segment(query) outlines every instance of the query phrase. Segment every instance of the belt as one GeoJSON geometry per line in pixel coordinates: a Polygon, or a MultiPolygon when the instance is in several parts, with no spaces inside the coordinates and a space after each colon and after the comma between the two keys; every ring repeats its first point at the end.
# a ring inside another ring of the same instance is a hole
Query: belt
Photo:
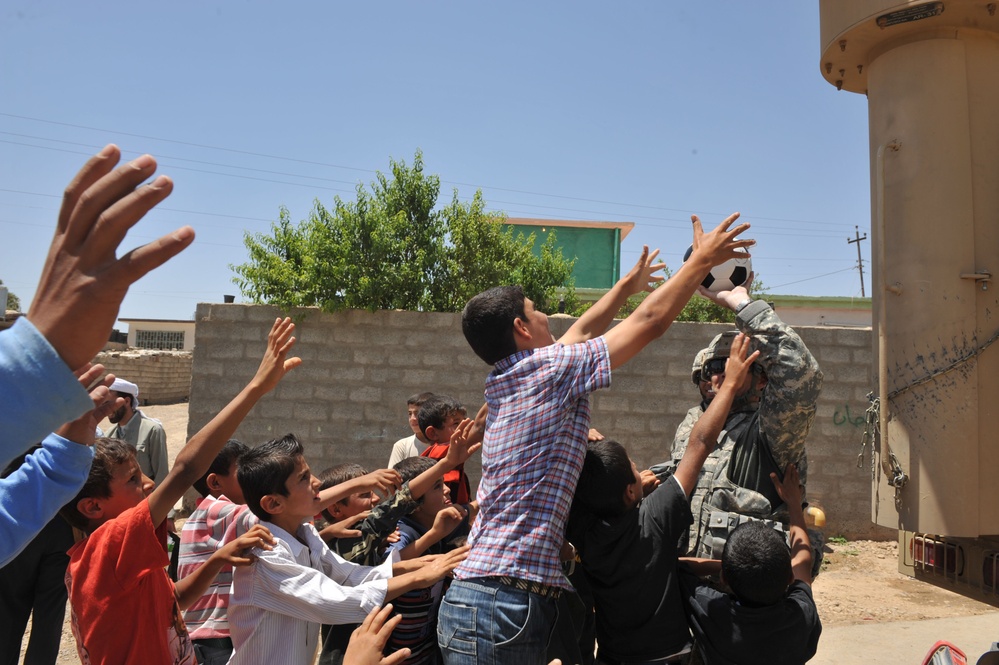
{"type": "Polygon", "coordinates": [[[598,654],[595,662],[610,665],[661,665],[679,664],[684,663],[683,654],[678,654],[673,656],[657,659],[642,661],[620,661],[602,654],[598,654]]]}
{"type": "Polygon", "coordinates": [[[547,585],[539,582],[525,580],[508,576],[492,576],[487,578],[495,581],[505,586],[536,594],[548,599],[557,600],[563,594],[563,589],[551,585],[547,585]]]}

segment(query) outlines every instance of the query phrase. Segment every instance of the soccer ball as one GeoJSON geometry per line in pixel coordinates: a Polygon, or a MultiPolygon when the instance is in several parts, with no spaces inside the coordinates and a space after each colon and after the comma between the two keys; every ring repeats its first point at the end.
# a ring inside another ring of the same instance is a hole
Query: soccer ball
{"type": "MultiPolygon", "coordinates": [[[[752,263],[747,251],[743,248],[738,247],[736,251],[746,255],[745,257],[736,257],[712,268],[702,282],[702,286],[714,293],[731,290],[737,286],[745,284],[752,272],[752,263]]],[[[685,253],[683,259],[684,263],[689,258],[693,250],[692,244],[685,253]]]]}

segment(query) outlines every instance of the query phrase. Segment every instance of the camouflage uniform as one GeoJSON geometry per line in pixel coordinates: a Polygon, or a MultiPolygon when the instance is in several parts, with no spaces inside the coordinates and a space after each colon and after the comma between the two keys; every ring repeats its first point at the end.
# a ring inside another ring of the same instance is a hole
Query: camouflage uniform
{"type": "MultiPolygon", "coordinates": [[[[728,532],[742,516],[779,521],[786,525],[788,521],[787,507],[782,504],[775,509],[776,493],[768,476],[770,469],[783,470],[792,461],[799,467],[803,485],[807,476],[805,441],[815,414],[822,378],[817,362],[795,331],[781,321],[765,301],[753,301],[737,314],[736,325],[740,331],[753,337],[753,349],[762,351],[758,360],[768,379],[758,400],[753,399],[753,389],[734,403],[719,437],[717,447],[706,460],[691,498],[691,506],[694,522],[689,550],[693,556],[719,558],[728,532]],[[740,458],[744,460],[742,486],[731,479],[733,452],[738,445],[740,458]],[[711,528],[713,511],[716,524],[711,528]]],[[[676,431],[670,461],[654,466],[653,470],[663,479],[674,471],[687,446],[692,428],[708,405],[704,403],[690,410],[676,431]]]]}

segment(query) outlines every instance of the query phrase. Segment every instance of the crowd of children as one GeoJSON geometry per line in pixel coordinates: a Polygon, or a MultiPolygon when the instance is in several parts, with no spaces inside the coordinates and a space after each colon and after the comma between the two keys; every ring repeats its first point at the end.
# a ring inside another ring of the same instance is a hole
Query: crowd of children
{"type": "MultiPolygon", "coordinates": [[[[124,401],[108,390],[114,378],[88,363],[109,329],[128,285],[190,244],[194,232],[183,228],[118,260],[115,251],[126,230],[169,193],[172,183],[163,177],[140,186],[156,169],[148,155],[115,170],[119,152],[111,145],[88,163],[67,190],[52,250],[28,318],[0,337],[1,417],[12,433],[1,448],[4,464],[42,440],[0,483],[0,555],[6,564],[58,514],[86,535],[69,548],[65,579],[78,652],[83,663],[311,663],[318,652],[320,663],[543,663],[562,595],[573,593],[562,560],[577,559],[593,596],[598,663],[802,663],[814,653],[821,629],[810,592],[812,554],[803,522],[797,470],[792,466],[771,481],[791,514],[790,549],[780,532],[753,520],[733,531],[720,561],[678,558],[677,545],[691,524],[689,497],[725,422],[725,415],[757,356],[747,336],[736,336],[715,399],[695,427],[677,471],[660,485],[643,478],[621,444],[591,434],[588,393],[610,386],[612,372],[662,335],[710,268],[753,242],[736,237],[749,227],[732,216],[708,234],[694,217],[694,252],[676,275],[656,289],[656,252],[644,251],[637,265],[556,342],[545,317],[518,287],[496,287],[470,300],[462,315],[463,332],[474,352],[495,368],[485,383],[485,404],[472,421],[459,401],[444,394],[415,394],[407,403],[413,435],[395,444],[391,468],[369,472],[348,460],[314,475],[301,442],[291,433],[252,447],[230,438],[254,405],[303,362],[293,355],[295,323],[286,318],[274,321],[257,371],[239,394],[187,443],[162,481],[155,485],[140,469],[133,446],[116,438],[95,437],[97,423],[124,401]],[[177,582],[166,575],[168,513],[191,485],[203,496],[181,531],[177,582]],[[643,289],[652,292],[629,318],[607,330],[624,300],[643,289]],[[482,447],[483,476],[475,496],[463,464],[482,447]],[[49,409],[30,408],[19,387],[53,401],[49,409]],[[24,512],[23,491],[47,497],[24,512]]],[[[580,650],[582,662],[593,662],[594,644],[580,650]]]]}

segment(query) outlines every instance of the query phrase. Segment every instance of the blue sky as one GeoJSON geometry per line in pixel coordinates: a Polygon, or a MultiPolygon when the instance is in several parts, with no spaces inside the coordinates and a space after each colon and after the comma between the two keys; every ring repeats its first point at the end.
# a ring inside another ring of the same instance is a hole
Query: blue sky
{"type": "MultiPolygon", "coordinates": [[[[821,77],[817,0],[681,2],[260,2],[199,3],[37,2],[12,1],[0,11],[0,278],[29,305],[52,232],[62,190],[87,156],[112,141],[129,157],[149,151],[175,181],[175,193],[131,232],[122,247],[132,247],[187,223],[198,231],[194,246],[131,288],[120,315],[131,318],[191,318],[198,302],[220,302],[223,294],[237,292],[229,265],[244,262],[243,232],[267,231],[283,204],[296,221],[306,216],[315,198],[352,197],[355,185],[422,148],[427,170],[442,177],[442,200],[455,188],[464,199],[481,187],[488,206],[516,217],[632,221],[637,225],[623,244],[622,265],[632,265],[643,243],[659,248],[674,269],[690,241],[689,214],[697,212],[709,228],[736,209],[753,225],[755,269],[774,294],[860,296],[854,226],[867,233],[870,222],[867,99],[832,87],[821,77]]],[[[870,293],[870,242],[863,241],[865,283],[870,293]]]]}

